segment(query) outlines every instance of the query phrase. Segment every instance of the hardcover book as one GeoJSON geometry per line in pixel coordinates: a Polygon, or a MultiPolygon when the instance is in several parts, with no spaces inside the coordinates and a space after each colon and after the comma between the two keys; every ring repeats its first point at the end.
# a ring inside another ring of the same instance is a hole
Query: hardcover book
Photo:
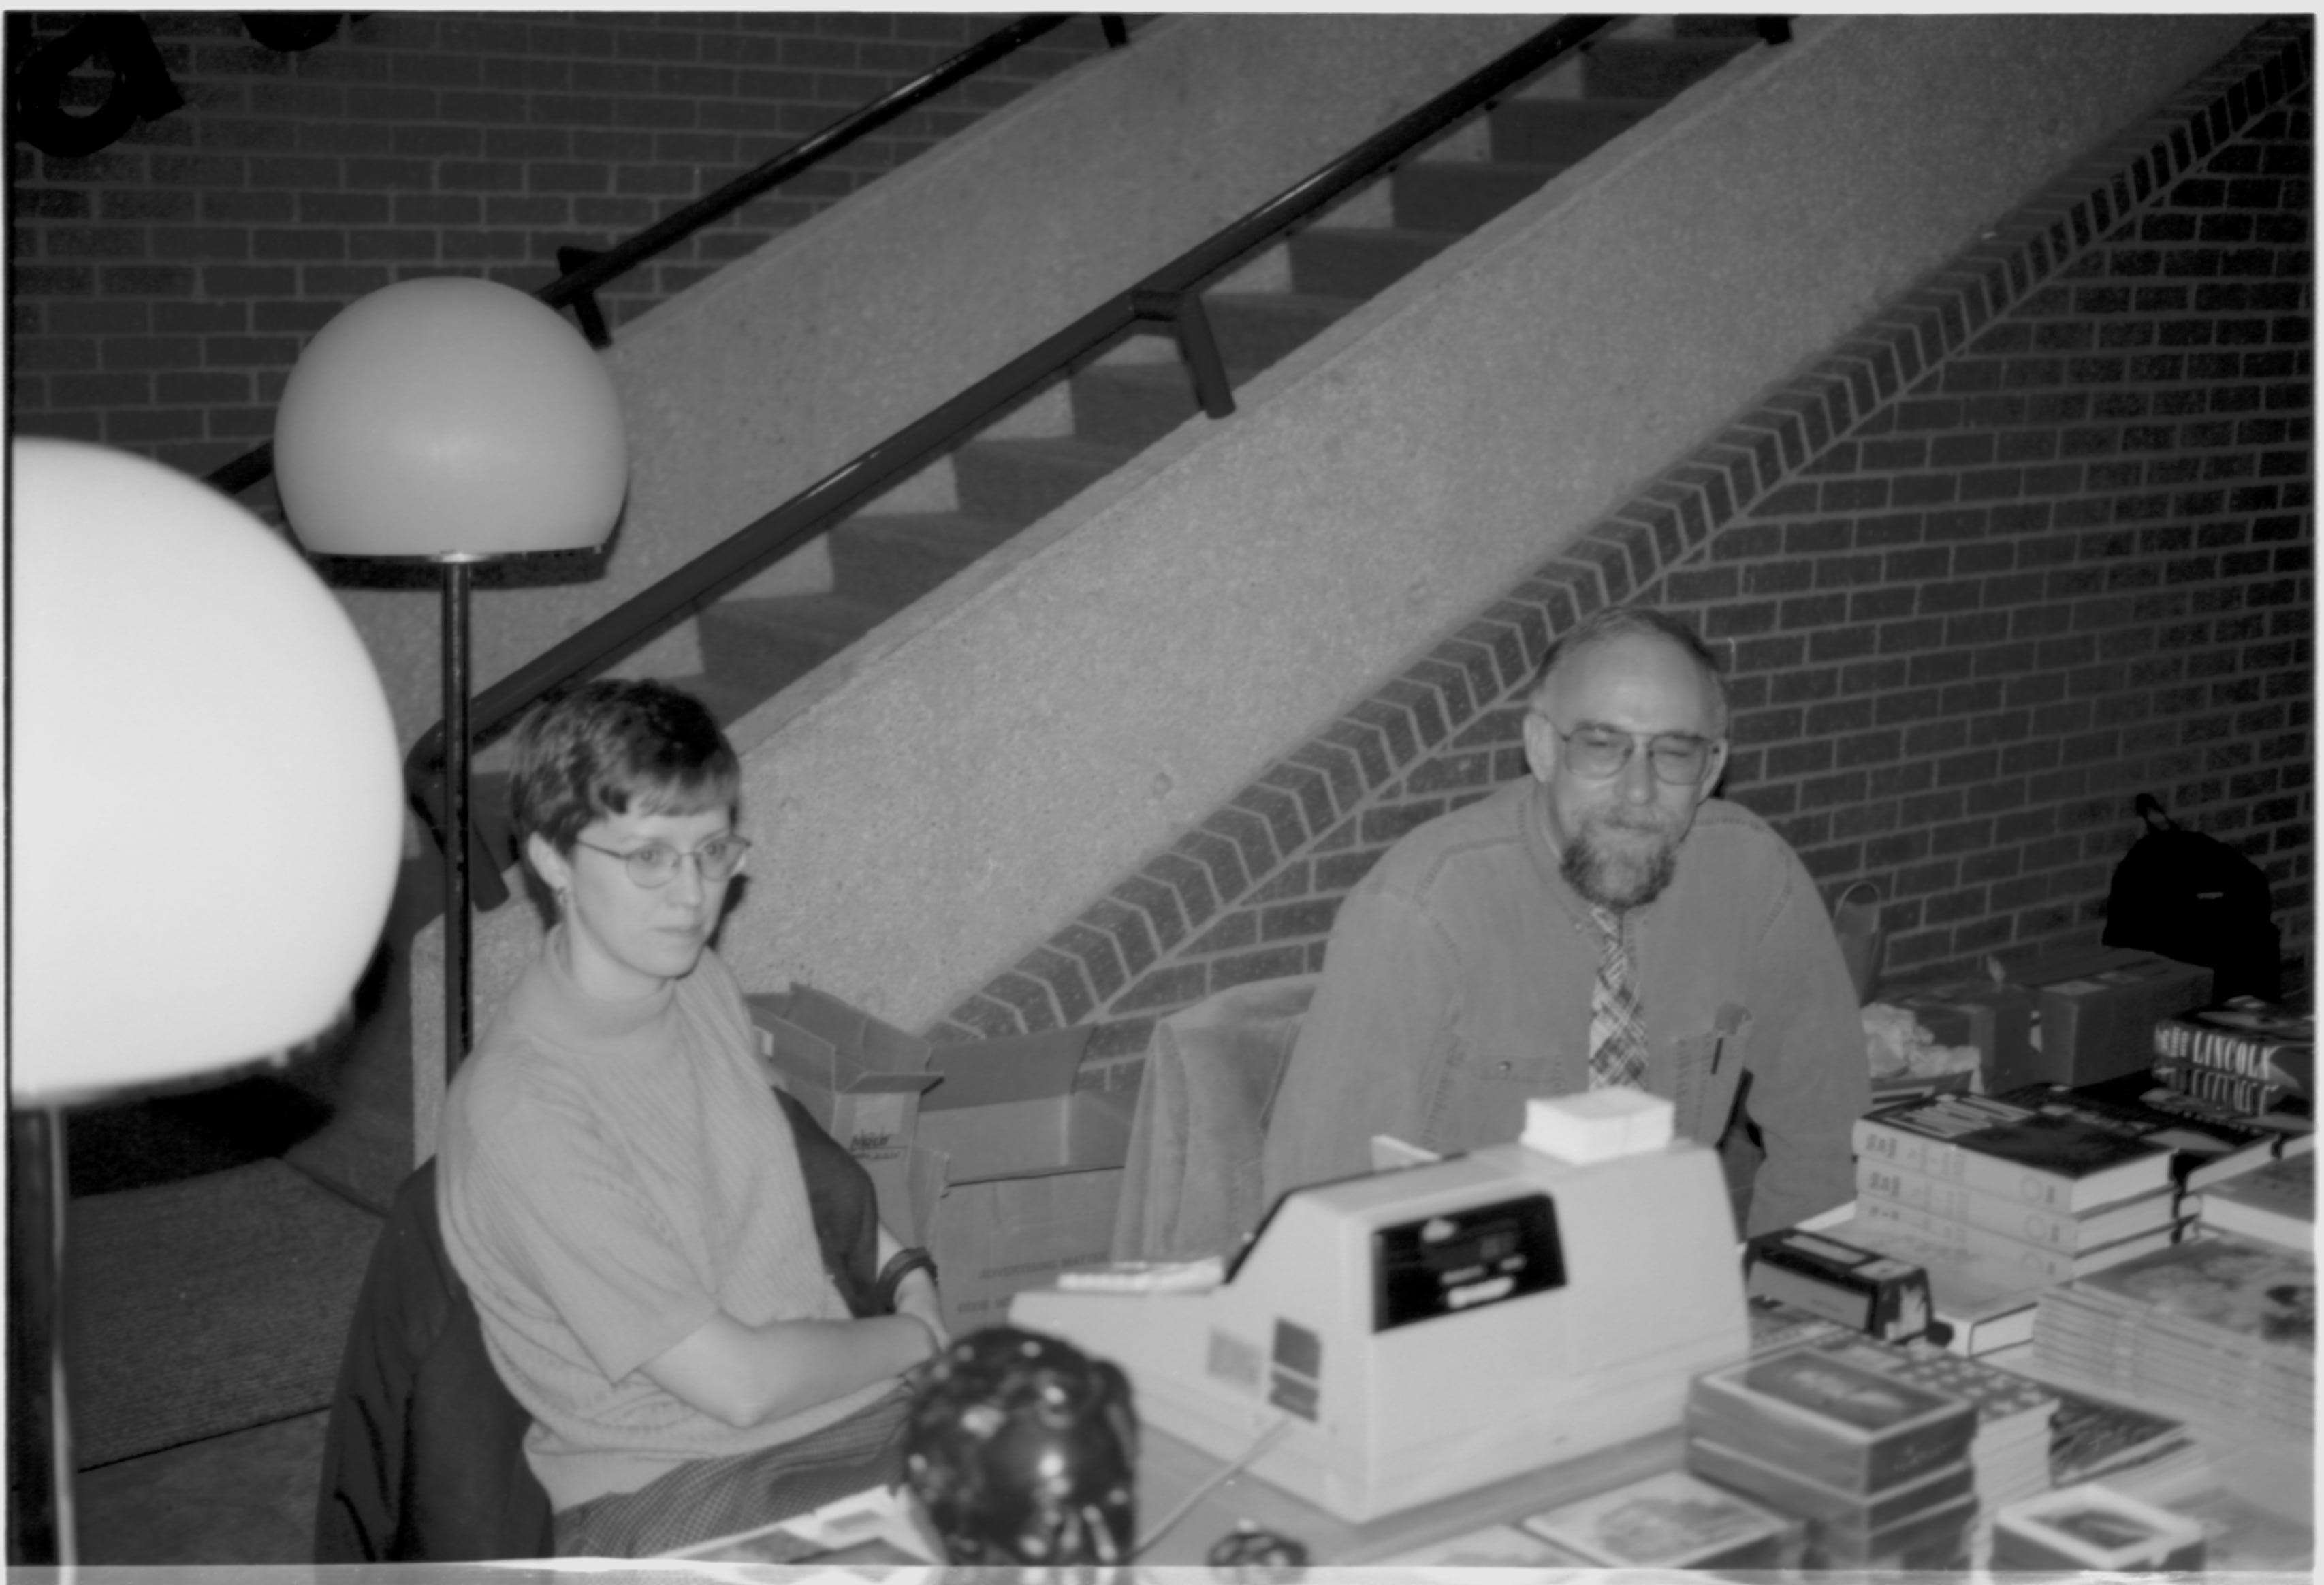
{"type": "Polygon", "coordinates": [[[2252,1239],[2312,1256],[2315,1249],[2315,1158],[2312,1154],[2273,1160],[2241,1175],[2215,1184],[2198,1196],[2195,1208],[2200,1221],[2209,1228],[2252,1239]]]}
{"type": "Polygon", "coordinates": [[[2160,1056],[2153,1058],[2152,1075],[2171,1089],[2222,1108],[2246,1114],[2264,1114],[2310,1104],[2299,1089],[2273,1079],[2242,1074],[2210,1067],[2189,1059],[2160,1056]]]}
{"type": "Polygon", "coordinates": [[[1989,1097],[1943,1094],[1874,1110],[1853,1121],[1853,1138],[1858,1160],[1923,1174],[2027,1203],[2075,1213],[2171,1186],[2170,1150],[2076,1118],[2049,1113],[1989,1097]]]}
{"type": "Polygon", "coordinates": [[[2172,1179],[2179,1190],[2190,1190],[2246,1169],[2280,1154],[2283,1132],[2195,1101],[2153,1082],[2150,1074],[2076,1089],[2056,1084],[2028,1085],[2002,1095],[2004,1101],[2109,1127],[2172,1150],[2172,1179]]]}
{"type": "Polygon", "coordinates": [[[2169,1245],[2187,1224],[2186,1219],[2169,1219],[2145,1230],[2078,1251],[2018,1240],[1927,1211],[1895,1203],[1866,1193],[1857,1201],[1855,1216],[1862,1225],[1891,1228],[1939,1245],[1963,1257],[1978,1259],[2050,1283],[2066,1282],[2169,1245]]]}
{"type": "Polygon", "coordinates": [[[1784,1302],[1880,1338],[1902,1342],[1923,1335],[1932,1310],[1927,1276],[1919,1268],[1880,1252],[1853,1247],[1823,1234],[1795,1229],[1782,1229],[1748,1239],[1744,1254],[1747,1295],[1784,1302]]]}
{"type": "Polygon", "coordinates": [[[2036,1244],[2070,1253],[2170,1225],[2176,1218],[2176,1191],[2169,1186],[2077,1213],[2050,1208],[1974,1188],[1964,1184],[1868,1159],[1858,1161],[1856,1171],[1860,1212],[1869,1201],[1930,1212],[1947,1221],[1990,1231],[2014,1242],[2036,1244]]]}
{"type": "Polygon", "coordinates": [[[2169,1462],[2174,1465],[2199,1458],[2200,1453],[2185,1424],[2175,1418],[2051,1385],[2058,1402],[2050,1424],[2049,1463],[2052,1486],[2069,1486],[2110,1471],[2144,1471],[2169,1462]]]}
{"type": "Polygon", "coordinates": [[[2205,1532],[2200,1523],[2092,1481],[2008,1504],[1997,1517],[1992,1561],[1995,1570],[2188,1571],[2202,1570],[2205,1559],[2205,1532]]]}
{"type": "Polygon", "coordinates": [[[1811,1344],[1698,1375],[1690,1390],[1684,1418],[1688,1434],[1765,1460],[1782,1462],[1823,1485],[1868,1495],[1913,1479],[1965,1457],[1975,1431],[1976,1412],[1969,1403],[1825,1354],[1811,1344]]]}
{"type": "Polygon", "coordinates": [[[1414,1571],[1569,1567],[1589,1567],[1584,1561],[1512,1525],[1489,1526],[1408,1551],[1380,1561],[1379,1567],[1414,1571]]]}
{"type": "Polygon", "coordinates": [[[1668,1471],[1526,1518],[1526,1529],[1599,1568],[1677,1568],[1783,1569],[1794,1562],[1802,1528],[1799,1521],[1682,1471],[1668,1471]]]}
{"type": "Polygon", "coordinates": [[[1809,1571],[1840,1571],[1858,1574],[1877,1571],[1954,1572],[1968,1566],[1979,1502],[1974,1492],[1940,1508],[1883,1528],[1872,1529],[1820,1521],[1811,1523],[1802,1567],[1809,1571]]]}
{"type": "Polygon", "coordinates": [[[1706,1436],[1688,1440],[1685,1457],[1689,1470],[1708,1480],[1754,1497],[1780,1511],[1810,1519],[1870,1529],[1902,1523],[1953,1502],[1974,1490],[1975,1471],[1966,1458],[1944,1464],[1904,1482],[1868,1494],[1828,1485],[1810,1479],[1787,1462],[1753,1454],[1706,1436]]]}
{"type": "Polygon", "coordinates": [[[2154,1324],[2169,1325],[2181,1335],[2209,1336],[2237,1343],[2314,1356],[2315,1264],[2311,1258],[2280,1248],[2229,1237],[2192,1239],[2090,1276],[2077,1285],[2083,1296],[2130,1313],[2144,1310],[2154,1324]]]}
{"type": "Polygon", "coordinates": [[[2247,995],[2157,1020],[2153,1044],[2157,1057],[2180,1060],[2282,1087],[2294,1095],[2313,1096],[2314,1033],[2312,1016],[2247,995]]]}
{"type": "Polygon", "coordinates": [[[1932,1327],[1931,1338],[1951,1353],[1973,1356],[2028,1341],[2033,1335],[2035,1308],[2042,1295],[2056,1282],[1973,1251],[1957,1249],[1898,1227],[1867,1220],[1861,1213],[1830,1230],[1833,1236],[1886,1252],[1920,1266],[1928,1275],[1938,1325],[1932,1327]]]}
{"type": "Polygon", "coordinates": [[[1969,1402],[1978,1410],[1978,1437],[2008,1441],[2027,1427],[2048,1427],[2059,1406],[2058,1391],[2015,1372],[1978,1360],[1924,1349],[1900,1349],[1861,1338],[1834,1337],[1815,1341],[1821,1350],[1935,1391],[1944,1392],[1969,1402]]]}

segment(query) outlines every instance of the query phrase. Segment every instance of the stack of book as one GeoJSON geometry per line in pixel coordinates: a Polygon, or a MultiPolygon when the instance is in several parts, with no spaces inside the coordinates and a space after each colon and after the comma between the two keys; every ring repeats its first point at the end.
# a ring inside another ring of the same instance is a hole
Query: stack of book
{"type": "Polygon", "coordinates": [[[2168,1246],[2180,1228],[2172,1147],[2067,1111],[1999,1097],[1932,1096],[1872,1110],[1853,1124],[1858,1193],[1853,1221],[1832,1233],[1925,1267],[1938,1318],[1953,1331],[1955,1352],[1970,1353],[2024,1341],[2031,1333],[2031,1306],[2042,1290],[2168,1246]]]}
{"type": "Polygon", "coordinates": [[[1977,1410],[1976,1428],[1968,1453],[1979,1507],[1972,1561],[1982,1567],[1988,1549],[1994,1517],[2004,1506],[2052,1488],[2051,1442],[2059,1392],[2015,1372],[1923,1346],[1905,1347],[1836,1331],[1811,1341],[1821,1352],[1969,1402],[1977,1410]]]}
{"type": "Polygon", "coordinates": [[[2183,1422],[2146,1410],[2079,1393],[2049,1382],[2058,1403],[2051,1422],[2049,1457],[2050,1485],[2063,1488],[2103,1476],[2143,1482],[2173,1479],[2209,1466],[2209,1461],[2183,1422]]]}
{"type": "Polygon", "coordinates": [[[2157,1083],[2151,1074],[2130,1074],[2083,1087],[2039,1083],[2004,1092],[2000,1100],[2061,1116],[2070,1116],[2168,1147],[2171,1152],[2173,1186],[2184,1194],[2283,1156],[2300,1154],[2312,1147],[2313,1134],[2269,1125],[2258,1117],[2236,1113],[2157,1083]]]}
{"type": "Polygon", "coordinates": [[[1799,1520],[1679,1470],[1653,1476],[1526,1518],[1522,1528],[1554,1549],[1551,1558],[1536,1560],[1591,1569],[1674,1569],[1766,1571],[1789,1571],[1799,1566],[1803,1527],[1799,1520]]]}
{"type": "Polygon", "coordinates": [[[2242,1174],[2214,1184],[2189,1200],[2189,1206],[2203,1228],[2274,1245],[2297,1252],[2312,1254],[2315,1248],[2315,1156],[2310,1154],[2272,1160],[2242,1174]]]}
{"type": "Polygon", "coordinates": [[[2273,1246],[2223,1236],[2194,1239],[2050,1291],[2039,1302],[2034,1334],[2035,1364],[2041,1374],[2071,1387],[2160,1409],[2230,1441],[2258,1439],[2308,1444],[2313,1435],[2315,1276],[2313,1258],[2273,1246]]]}
{"type": "Polygon", "coordinates": [[[2153,1074],[2172,1089],[2230,1107],[2238,1112],[2262,1114],[2283,1108],[2312,1117],[2314,1082],[2313,1016],[2251,997],[2237,998],[2158,1020],[2154,1027],[2153,1074]]]}
{"type": "Polygon", "coordinates": [[[1866,1366],[1810,1342],[1698,1376],[1691,1386],[1684,1418],[1686,1466],[1694,1475],[1805,1522],[1804,1569],[1959,1569],[1969,1563],[1979,1507],[1969,1450],[1976,1435],[1978,1412],[1965,1399],[1866,1366]]]}

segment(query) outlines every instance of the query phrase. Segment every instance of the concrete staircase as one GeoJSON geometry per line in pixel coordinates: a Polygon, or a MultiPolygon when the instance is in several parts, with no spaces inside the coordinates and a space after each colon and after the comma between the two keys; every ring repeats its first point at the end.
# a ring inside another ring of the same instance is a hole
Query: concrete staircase
{"type": "MultiPolygon", "coordinates": [[[[893,614],[1126,463],[1199,411],[1187,373],[1161,338],[1141,338],[1071,373],[1063,389],[945,458],[949,475],[900,493],[936,499],[921,511],[882,502],[844,520],[828,532],[835,585],[827,593],[725,598],[700,616],[702,673],[669,679],[697,694],[728,722],[830,659],[893,614]],[[1046,425],[1056,433],[1013,433],[1046,425]]],[[[1750,19],[1709,16],[1670,19],[1665,36],[1608,36],[1584,46],[1581,61],[1551,68],[1535,86],[1488,110],[1480,128],[1460,130],[1299,234],[1204,297],[1234,388],[1238,389],[1355,308],[1649,115],[1676,93],[1759,42],[1750,19]]]]}

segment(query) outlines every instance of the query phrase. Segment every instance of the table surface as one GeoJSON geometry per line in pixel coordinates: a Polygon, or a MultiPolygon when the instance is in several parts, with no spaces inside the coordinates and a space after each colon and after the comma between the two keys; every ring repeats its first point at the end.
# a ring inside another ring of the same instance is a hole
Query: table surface
{"type": "MultiPolygon", "coordinates": [[[[1244,1521],[1304,1544],[1312,1562],[1354,1565],[1376,1562],[1424,1545],[1526,1516],[1683,1464],[1683,1434],[1674,1428],[1358,1525],[1337,1517],[1244,1470],[1205,1493],[1139,1556],[1140,1563],[1163,1566],[1201,1564],[1212,1546],[1244,1521]]],[[[1137,1509],[1141,1534],[1162,1521],[1226,1463],[1162,1431],[1141,1429],[1137,1509]]]]}

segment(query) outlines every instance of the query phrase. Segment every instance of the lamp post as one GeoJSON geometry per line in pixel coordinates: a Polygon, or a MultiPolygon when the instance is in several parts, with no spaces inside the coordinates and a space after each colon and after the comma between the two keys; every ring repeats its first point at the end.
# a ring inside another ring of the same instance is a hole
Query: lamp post
{"type": "Polygon", "coordinates": [[[157,463],[74,441],[11,440],[12,619],[10,1104],[12,1562],[73,1563],[72,1463],[57,1312],[62,1256],[63,1110],[86,1101],[178,1084],[286,1055],[336,1025],[378,943],[400,860],[402,816],[394,730],[371,659],[341,607],[295,551],[232,500],[157,463]]]}
{"type": "Polygon", "coordinates": [[[472,278],[430,277],[401,281],[356,300],[322,328],[294,364],[278,411],[273,461],[284,511],[302,545],[311,553],[433,565],[440,575],[441,686],[446,739],[445,927],[446,1076],[466,1054],[470,1029],[468,883],[470,754],[469,599],[472,570],[478,563],[536,554],[594,549],[608,537],[622,510],[628,474],[625,434],[612,382],[598,356],[557,313],[515,288],[472,278]]]}

